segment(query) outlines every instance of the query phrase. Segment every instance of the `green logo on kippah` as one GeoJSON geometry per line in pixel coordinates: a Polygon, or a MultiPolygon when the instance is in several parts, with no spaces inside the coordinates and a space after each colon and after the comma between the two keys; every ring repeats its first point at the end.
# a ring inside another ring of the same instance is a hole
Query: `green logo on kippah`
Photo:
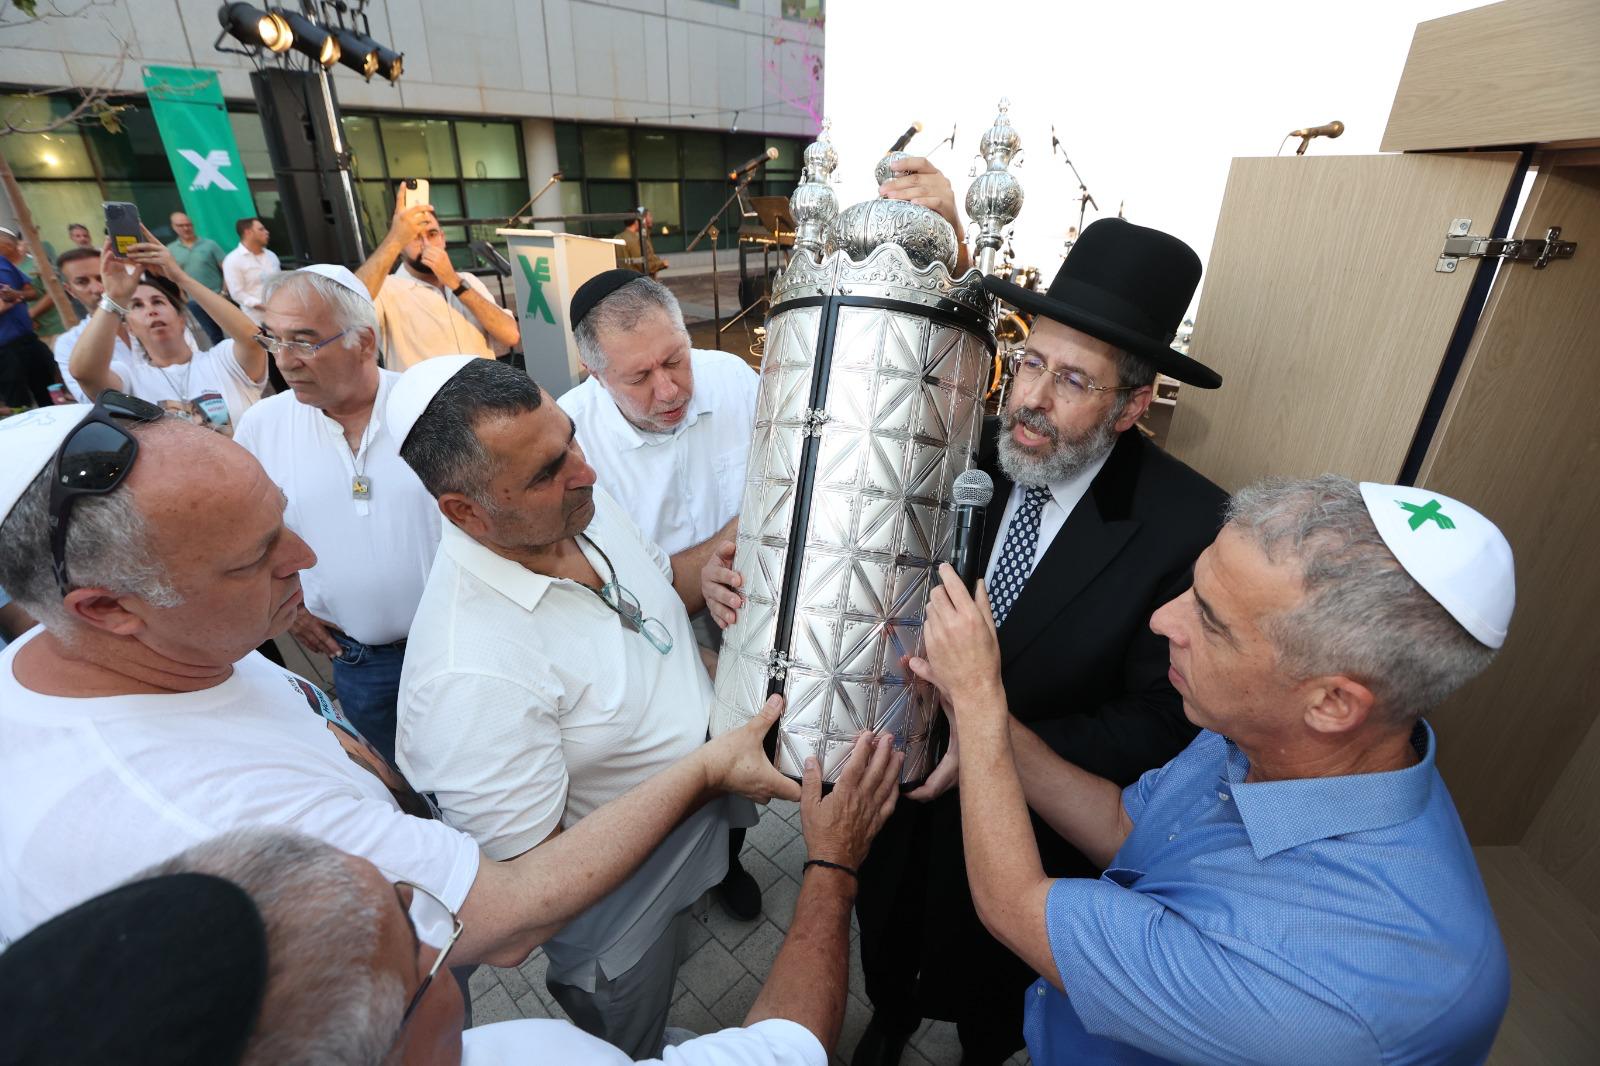
{"type": "Polygon", "coordinates": [[[1411,530],[1416,531],[1429,521],[1435,522],[1441,530],[1455,529],[1454,521],[1442,513],[1439,501],[1435,499],[1420,506],[1401,501],[1397,501],[1402,509],[1410,513],[1409,526],[1411,530]]]}

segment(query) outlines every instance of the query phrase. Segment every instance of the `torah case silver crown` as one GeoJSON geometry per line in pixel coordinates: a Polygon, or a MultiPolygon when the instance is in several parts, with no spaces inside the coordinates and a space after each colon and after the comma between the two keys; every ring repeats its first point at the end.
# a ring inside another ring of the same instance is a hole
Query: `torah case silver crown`
{"type": "Polygon", "coordinates": [[[930,691],[910,673],[906,658],[918,654],[931,576],[951,546],[953,482],[974,460],[982,423],[982,395],[995,357],[994,306],[976,269],[952,276],[957,250],[951,225],[926,207],[881,199],[840,211],[828,182],[837,160],[825,122],[820,139],[806,150],[806,171],[790,202],[799,229],[794,254],[774,287],[733,567],[743,575],[745,605],[723,635],[712,715],[714,735],[736,728],[758,711],[769,694],[782,694],[787,702],[769,749],[778,770],[799,779],[808,756],[818,759],[826,783],[836,780],[857,735],[863,728],[891,732],[905,756],[900,780],[908,786],[924,779],[942,754],[944,720],[930,691]]]}

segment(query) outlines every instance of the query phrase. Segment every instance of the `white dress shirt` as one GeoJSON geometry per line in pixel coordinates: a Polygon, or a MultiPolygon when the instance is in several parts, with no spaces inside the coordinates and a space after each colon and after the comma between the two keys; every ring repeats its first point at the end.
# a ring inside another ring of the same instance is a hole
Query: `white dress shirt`
{"type": "Polygon", "coordinates": [[[268,248],[259,253],[253,253],[241,243],[226,255],[223,262],[223,273],[229,295],[258,326],[262,323],[263,284],[266,278],[281,269],[278,257],[268,248]]]}
{"type": "MultiPolygon", "coordinates": [[[[636,1061],[614,1046],[577,1028],[568,1021],[549,1019],[520,1019],[479,1026],[462,1032],[461,1066],[528,1066],[533,1063],[560,1064],[564,1066],[628,1066],[636,1061]]],[[[663,1059],[638,1060],[645,1064],[664,1063],[674,1066],[827,1066],[827,1051],[809,1030],[787,1019],[771,1018],[743,1028],[730,1028],[703,1035],[666,1049],[663,1059]]]]}
{"type": "Polygon", "coordinates": [[[575,422],[579,444],[596,472],[599,485],[622,505],[642,532],[671,555],[706,541],[739,512],[744,486],[747,456],[753,431],[759,376],[740,358],[722,351],[690,350],[694,389],[688,412],[671,434],[643,432],[627,421],[608,392],[593,376],[556,401],[575,422]]]}
{"type": "MultiPolygon", "coordinates": [[[[1074,477],[1049,483],[1051,497],[1041,510],[1039,535],[1029,572],[1036,567],[1051,544],[1100,471],[1110,454],[1109,450],[1074,477]]],[[[984,575],[985,586],[992,584],[994,571],[1002,554],[1007,534],[1014,516],[1023,501],[1027,490],[1025,486],[1014,484],[1006,502],[984,575]]]]}
{"type": "Polygon", "coordinates": [[[353,455],[340,425],[322,411],[299,401],[292,391],[273,396],[252,407],[241,420],[234,439],[259,459],[269,476],[288,496],[285,523],[308,543],[318,556],[316,566],[301,572],[306,610],[364,644],[382,645],[406,638],[439,544],[441,518],[435,501],[399,453],[399,445],[382,421],[387,397],[400,375],[380,369],[377,398],[358,452],[353,455]],[[353,498],[353,480],[359,474],[370,482],[370,495],[364,501],[353,498]]]}
{"type": "MultiPolygon", "coordinates": [[[[547,577],[494,553],[448,522],[411,630],[401,678],[396,734],[397,762],[415,789],[434,795],[448,823],[472,835],[493,860],[517,856],[699,748],[706,740],[712,690],[681,601],[671,585],[669,559],[645,539],[615,501],[596,488],[594,517],[579,544],[602,581],[616,580],[636,598],[646,618],[657,619],[673,637],[670,651],[663,655],[641,633],[630,630],[595,591],[575,581],[547,577]]],[[[613,979],[636,964],[677,915],[726,874],[730,801],[709,803],[670,834],[627,881],[545,943],[552,978],[592,992],[599,972],[613,979]]]]}
{"type": "MultiPolygon", "coordinates": [[[[379,324],[380,340],[385,356],[385,365],[400,372],[425,359],[448,354],[464,354],[492,358],[505,347],[490,341],[477,317],[452,293],[428,282],[417,279],[403,266],[386,277],[374,302],[379,324]]],[[[492,304],[494,299],[482,281],[472,274],[464,273],[459,277],[474,291],[492,304]]],[[[497,313],[513,318],[510,312],[502,308],[497,313]]]]}

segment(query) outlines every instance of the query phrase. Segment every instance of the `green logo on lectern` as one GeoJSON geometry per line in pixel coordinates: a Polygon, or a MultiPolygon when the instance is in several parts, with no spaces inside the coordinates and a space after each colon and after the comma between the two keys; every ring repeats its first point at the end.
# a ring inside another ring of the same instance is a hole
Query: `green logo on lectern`
{"type": "Polygon", "coordinates": [[[531,316],[537,313],[548,323],[554,324],[554,316],[546,299],[543,289],[543,283],[551,281],[551,277],[548,257],[540,256],[535,267],[527,256],[523,255],[518,257],[531,293],[524,313],[531,316]]]}

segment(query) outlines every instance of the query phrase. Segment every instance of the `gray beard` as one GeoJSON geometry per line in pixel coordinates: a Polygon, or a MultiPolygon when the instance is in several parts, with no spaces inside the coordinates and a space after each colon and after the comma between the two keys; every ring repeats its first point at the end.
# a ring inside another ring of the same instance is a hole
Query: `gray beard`
{"type": "Polygon", "coordinates": [[[1013,483],[1027,487],[1043,486],[1071,479],[1105,456],[1115,444],[1117,437],[1114,424],[1121,412],[1115,405],[1101,423],[1075,438],[1063,438],[1059,430],[1040,412],[1025,407],[1001,414],[1001,433],[998,439],[998,460],[1001,470],[1013,483]],[[1026,451],[1011,437],[1011,431],[1019,420],[1033,432],[1048,436],[1052,444],[1051,451],[1041,456],[1026,451]]]}

